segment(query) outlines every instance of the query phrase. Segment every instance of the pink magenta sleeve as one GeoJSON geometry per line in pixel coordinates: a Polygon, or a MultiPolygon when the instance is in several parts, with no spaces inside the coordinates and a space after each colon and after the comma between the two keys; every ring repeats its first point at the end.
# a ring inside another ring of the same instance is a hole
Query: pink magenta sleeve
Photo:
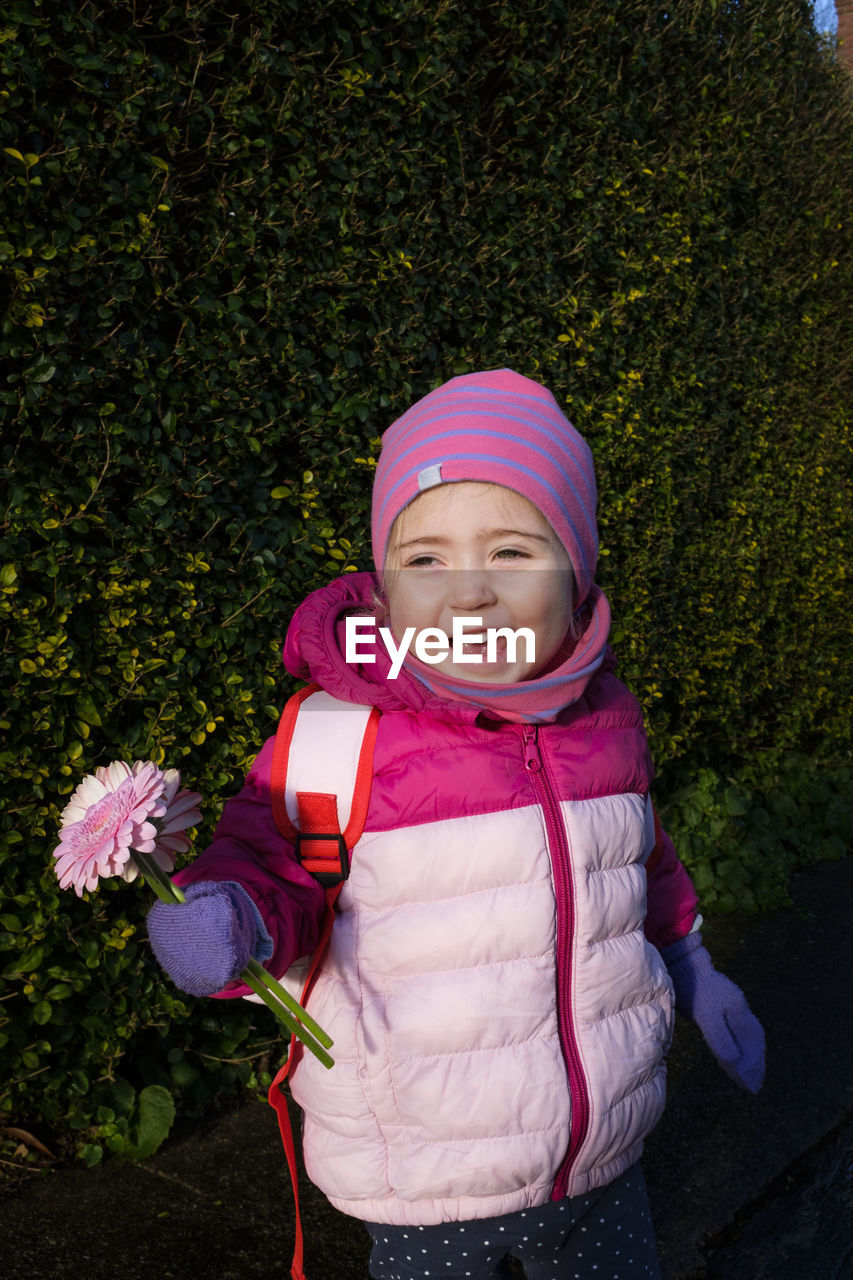
{"type": "Polygon", "coordinates": [[[648,871],[647,882],[647,913],[645,925],[646,938],[660,950],[691,932],[696,916],[698,898],[689,875],[677,856],[672,840],[666,832],[662,832],[661,855],[648,871]]]}
{"type": "MultiPolygon", "coordinates": [[[[279,978],[297,958],[311,952],[317,943],[325,909],[325,896],[321,887],[295,860],[291,844],[278,832],[273,816],[270,797],[270,772],[274,741],[271,737],[264,745],[254,762],[241,791],[226,803],[211,843],[203,853],[174,877],[176,883],[183,886],[200,881],[236,881],[251,896],[258,909],[273,943],[274,952],[266,967],[279,978]]],[[[250,989],[236,981],[217,994],[223,998],[246,995],[250,989]]]]}

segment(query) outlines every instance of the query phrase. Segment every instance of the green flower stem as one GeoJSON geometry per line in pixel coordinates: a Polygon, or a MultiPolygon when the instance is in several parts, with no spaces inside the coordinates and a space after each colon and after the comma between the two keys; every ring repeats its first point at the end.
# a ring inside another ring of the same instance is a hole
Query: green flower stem
{"type": "Polygon", "coordinates": [[[268,989],[247,969],[240,974],[240,980],[250,987],[271,1010],[277,1018],[287,1029],[292,1034],[296,1035],[299,1029],[299,1025],[289,1012],[274,999],[268,989]]]}
{"type": "Polygon", "coordinates": [[[162,870],[153,858],[136,850],[131,850],[132,856],[149,886],[161,901],[171,905],[185,902],[185,898],[182,892],[162,870]]]}
{"type": "MultiPolygon", "coordinates": [[[[323,1046],[317,1042],[305,1026],[300,1025],[281,1001],[273,995],[269,983],[276,983],[264,970],[265,980],[261,980],[256,974],[256,970],[262,968],[256,961],[250,960],[249,964],[239,977],[253,990],[292,1034],[302,1042],[327,1069],[334,1065],[334,1061],[323,1046]]],[[[288,995],[288,1002],[299,1010],[301,1016],[305,1016],[304,1010],[288,995]]],[[[326,1034],[321,1032],[328,1044],[332,1043],[326,1034]]]]}
{"type": "Polygon", "coordinates": [[[257,960],[250,959],[247,967],[256,978],[265,985],[280,1002],[286,1006],[289,1011],[319,1042],[324,1048],[332,1048],[333,1040],[295,999],[282,984],[277,981],[257,960]]]}

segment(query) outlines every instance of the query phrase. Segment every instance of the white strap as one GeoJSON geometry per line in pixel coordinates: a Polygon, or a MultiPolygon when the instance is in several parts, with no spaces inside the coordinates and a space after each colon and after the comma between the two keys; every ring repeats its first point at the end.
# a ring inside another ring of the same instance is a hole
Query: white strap
{"type": "Polygon", "coordinates": [[[335,698],[323,691],[317,691],[302,701],[299,707],[290,747],[285,792],[285,805],[291,821],[298,826],[296,792],[316,792],[336,795],[340,829],[344,830],[349,820],[361,748],[371,711],[371,707],[353,704],[335,698]]]}

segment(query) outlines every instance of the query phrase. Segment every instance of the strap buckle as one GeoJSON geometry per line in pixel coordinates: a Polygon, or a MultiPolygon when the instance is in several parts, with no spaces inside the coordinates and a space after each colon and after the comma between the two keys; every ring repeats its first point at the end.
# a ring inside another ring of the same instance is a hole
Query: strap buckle
{"type": "Polygon", "coordinates": [[[334,888],[349,878],[350,870],[349,852],[342,833],[322,833],[297,831],[294,843],[294,852],[298,861],[319,883],[324,888],[334,888]],[[333,856],[320,858],[313,854],[303,855],[301,847],[303,841],[307,842],[320,841],[333,841],[337,843],[338,868],[334,869],[328,866],[333,856]]]}

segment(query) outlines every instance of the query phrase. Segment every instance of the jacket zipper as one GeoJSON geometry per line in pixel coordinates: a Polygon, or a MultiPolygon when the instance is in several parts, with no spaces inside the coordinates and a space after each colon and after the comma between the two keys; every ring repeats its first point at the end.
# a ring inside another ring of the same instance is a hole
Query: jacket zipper
{"type": "Polygon", "coordinates": [[[589,1121],[589,1099],[572,1017],[571,984],[571,957],[575,922],[570,857],[565,828],[549,770],[540,751],[537,726],[523,725],[522,730],[525,768],[530,775],[544,813],[547,839],[553,874],[556,904],[556,948],[558,1029],[569,1082],[571,1105],[571,1125],[569,1147],[555,1178],[550,1199],[556,1201],[565,1198],[571,1169],[587,1133],[589,1121]]]}

